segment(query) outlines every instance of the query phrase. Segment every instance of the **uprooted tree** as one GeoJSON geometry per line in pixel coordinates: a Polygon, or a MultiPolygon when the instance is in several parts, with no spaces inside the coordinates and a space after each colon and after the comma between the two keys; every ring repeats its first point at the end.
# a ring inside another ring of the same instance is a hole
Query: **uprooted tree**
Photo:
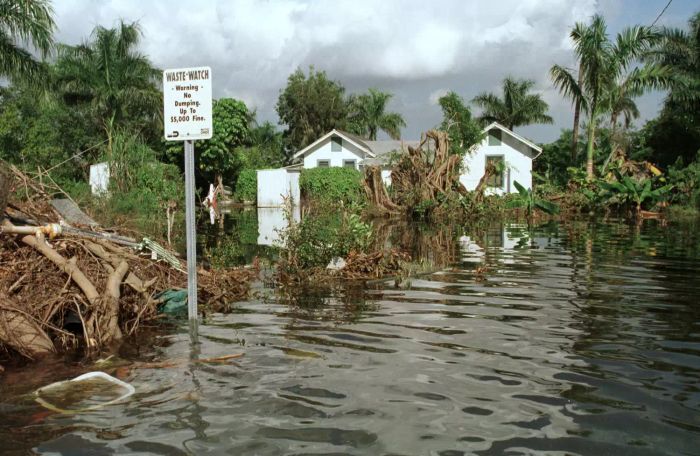
{"type": "MultiPolygon", "coordinates": [[[[378,210],[387,214],[396,214],[409,213],[422,204],[444,200],[456,194],[465,196],[468,192],[459,179],[462,155],[450,153],[449,140],[446,132],[435,130],[425,132],[418,147],[408,147],[407,153],[403,154],[391,169],[392,195],[388,193],[382,181],[380,167],[372,166],[366,169],[364,185],[369,200],[378,210]]],[[[476,191],[476,198],[483,198],[485,183],[495,170],[488,167],[476,191]]]]}

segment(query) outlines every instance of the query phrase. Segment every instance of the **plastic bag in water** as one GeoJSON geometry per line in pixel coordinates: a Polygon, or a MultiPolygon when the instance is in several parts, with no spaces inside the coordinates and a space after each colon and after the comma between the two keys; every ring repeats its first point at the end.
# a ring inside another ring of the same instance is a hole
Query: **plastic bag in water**
{"type": "Polygon", "coordinates": [[[48,409],[61,413],[78,413],[97,409],[124,400],[136,392],[133,386],[103,372],[96,371],[87,373],[70,380],[58,382],[40,388],[35,391],[36,401],[48,409]]]}

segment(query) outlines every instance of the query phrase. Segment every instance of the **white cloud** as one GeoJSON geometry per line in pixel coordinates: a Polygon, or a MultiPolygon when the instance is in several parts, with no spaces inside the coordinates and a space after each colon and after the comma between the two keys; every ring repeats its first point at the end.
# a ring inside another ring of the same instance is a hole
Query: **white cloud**
{"type": "Polygon", "coordinates": [[[428,98],[430,104],[432,105],[436,105],[436,107],[439,103],[439,99],[444,96],[449,92],[449,89],[443,88],[441,88],[436,90],[431,93],[430,94],[428,98]]]}
{"type": "MultiPolygon", "coordinates": [[[[216,96],[236,96],[257,108],[261,118],[275,119],[274,106],[289,74],[296,68],[314,65],[348,86],[349,90],[363,90],[372,85],[397,93],[393,102],[400,105],[409,124],[407,131],[413,136],[439,122],[439,108],[434,107],[438,91],[455,90],[467,100],[483,90],[497,90],[505,74],[535,79],[540,90],[548,88],[547,70],[553,62],[569,63],[568,32],[573,22],[585,20],[596,11],[596,0],[504,0],[489,2],[479,0],[411,1],[385,0],[380,2],[355,0],[317,1],[295,0],[265,1],[180,1],[107,0],[99,2],[63,0],[54,4],[60,41],[76,43],[88,36],[94,25],[113,26],[119,18],[140,21],[144,34],[142,50],[160,68],[201,65],[212,66],[216,96]]],[[[553,103],[567,103],[554,99],[553,103]]]]}

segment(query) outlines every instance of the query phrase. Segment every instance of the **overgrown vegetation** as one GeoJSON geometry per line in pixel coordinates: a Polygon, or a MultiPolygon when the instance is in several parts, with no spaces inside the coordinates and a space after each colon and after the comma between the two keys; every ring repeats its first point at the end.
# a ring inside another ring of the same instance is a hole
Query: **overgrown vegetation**
{"type": "Polygon", "coordinates": [[[318,214],[312,217],[305,217],[298,223],[292,222],[287,230],[282,232],[282,241],[283,247],[281,256],[284,261],[282,267],[287,274],[292,274],[315,268],[324,267],[335,257],[343,258],[353,251],[362,252],[369,246],[372,240],[372,226],[362,220],[358,215],[344,211],[340,217],[337,212],[329,212],[318,214]]]}
{"type": "Polygon", "coordinates": [[[257,171],[254,169],[245,169],[240,172],[236,181],[234,199],[241,202],[255,202],[257,199],[257,171]]]}
{"type": "Polygon", "coordinates": [[[315,168],[302,170],[299,182],[302,197],[312,203],[323,205],[332,205],[336,206],[341,205],[356,205],[364,203],[365,197],[362,182],[362,174],[355,169],[342,167],[333,167],[331,168],[315,168]]]}

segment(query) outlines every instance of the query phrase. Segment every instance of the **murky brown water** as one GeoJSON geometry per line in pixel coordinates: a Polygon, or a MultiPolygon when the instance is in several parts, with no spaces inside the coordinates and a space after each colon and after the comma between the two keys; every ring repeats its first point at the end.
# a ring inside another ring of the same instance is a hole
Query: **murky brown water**
{"type": "Polygon", "coordinates": [[[638,227],[615,223],[550,225],[529,232],[521,226],[496,225],[455,237],[449,247],[457,257],[448,265],[395,288],[393,280],[348,288],[304,291],[292,305],[263,288],[260,297],[240,304],[232,315],[210,317],[199,329],[199,344],[192,344],[186,328],[125,347],[122,355],[132,360],[185,360],[177,367],[133,370],[129,379],[138,392],[127,402],[96,411],[73,415],[50,414],[23,393],[66,376],[66,372],[31,376],[19,385],[0,384],[0,453],[87,455],[116,454],[249,454],[253,455],[304,454],[452,455],[469,454],[669,454],[700,454],[700,237],[694,224],[662,226],[652,221],[638,227]],[[227,364],[203,364],[188,360],[240,352],[246,356],[227,364]]]}

